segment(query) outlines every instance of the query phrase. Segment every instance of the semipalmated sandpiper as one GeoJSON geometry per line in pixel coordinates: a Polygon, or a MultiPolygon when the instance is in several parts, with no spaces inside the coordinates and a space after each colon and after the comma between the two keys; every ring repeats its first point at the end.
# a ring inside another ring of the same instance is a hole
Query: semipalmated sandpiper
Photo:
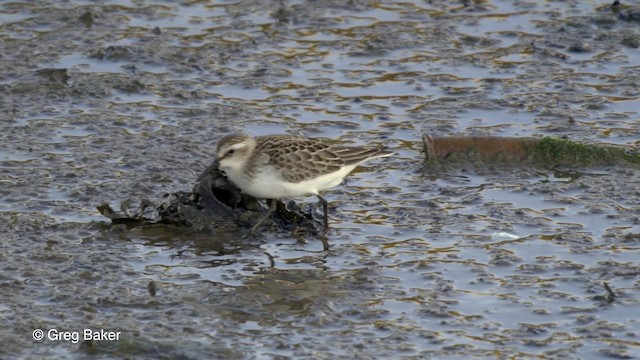
{"type": "Polygon", "coordinates": [[[269,208],[265,215],[251,228],[251,235],[267,219],[272,216],[276,209],[276,199],[312,195],[317,196],[323,206],[324,220],[324,228],[321,236],[325,235],[328,229],[327,202],[318,192],[339,185],[345,177],[360,164],[372,159],[389,156],[394,153],[381,148],[340,146],[323,139],[286,135],[272,135],[252,137],[244,134],[234,134],[223,137],[218,143],[216,153],[220,171],[224,171],[229,180],[243,192],[255,197],[270,200],[269,208]]]}

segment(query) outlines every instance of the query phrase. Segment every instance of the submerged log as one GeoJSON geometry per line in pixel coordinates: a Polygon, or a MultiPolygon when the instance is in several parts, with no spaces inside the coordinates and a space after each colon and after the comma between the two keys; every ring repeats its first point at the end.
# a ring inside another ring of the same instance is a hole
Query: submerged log
{"type": "Polygon", "coordinates": [[[433,137],[429,135],[424,135],[422,140],[427,162],[478,161],[486,163],[523,163],[531,165],[546,167],[561,166],[592,166],[617,164],[640,167],[640,151],[620,146],[585,144],[569,140],[550,137],[539,138],[483,137],[455,136],[449,137],[433,137]]]}

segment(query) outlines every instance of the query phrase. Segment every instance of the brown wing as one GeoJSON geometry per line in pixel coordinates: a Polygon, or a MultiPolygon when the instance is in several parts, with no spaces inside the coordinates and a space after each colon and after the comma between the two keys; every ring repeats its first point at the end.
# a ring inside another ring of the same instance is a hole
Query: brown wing
{"type": "Polygon", "coordinates": [[[317,139],[284,135],[274,135],[270,136],[261,136],[257,138],[258,144],[255,151],[259,153],[263,153],[269,157],[269,163],[283,169],[282,176],[284,180],[292,182],[299,182],[337,171],[345,165],[345,161],[335,152],[336,148],[322,140],[317,139]]]}
{"type": "Polygon", "coordinates": [[[343,166],[356,165],[369,159],[391,155],[392,153],[380,148],[334,146],[326,140],[286,135],[272,135],[268,136],[260,136],[256,138],[258,144],[255,150],[258,154],[262,154],[268,158],[268,163],[284,169],[281,174],[284,180],[292,182],[300,182],[340,170],[343,166]]]}
{"type": "Polygon", "coordinates": [[[344,161],[345,165],[359,164],[365,161],[370,159],[392,155],[393,153],[385,150],[384,148],[354,147],[335,147],[332,149],[334,154],[340,157],[344,161]]]}

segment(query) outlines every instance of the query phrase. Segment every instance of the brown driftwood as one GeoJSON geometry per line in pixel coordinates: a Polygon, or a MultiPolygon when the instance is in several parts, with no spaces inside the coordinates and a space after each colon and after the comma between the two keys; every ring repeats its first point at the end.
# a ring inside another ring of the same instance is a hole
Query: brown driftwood
{"type": "Polygon", "coordinates": [[[433,137],[429,135],[424,135],[422,140],[427,162],[441,162],[445,160],[452,163],[456,160],[490,163],[500,162],[508,164],[524,164],[544,166],[568,165],[573,166],[584,166],[617,164],[631,166],[640,166],[640,154],[637,149],[621,146],[594,144],[586,144],[564,139],[550,137],[536,138],[490,137],[459,136],[433,137]]]}

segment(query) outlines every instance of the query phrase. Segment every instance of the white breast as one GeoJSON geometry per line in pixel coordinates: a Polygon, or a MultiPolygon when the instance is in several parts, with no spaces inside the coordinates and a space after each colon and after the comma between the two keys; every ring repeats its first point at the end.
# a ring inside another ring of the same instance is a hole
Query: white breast
{"type": "Polygon", "coordinates": [[[269,166],[259,173],[251,180],[245,177],[241,171],[234,171],[234,169],[225,169],[227,176],[233,184],[240,188],[243,192],[258,198],[269,199],[277,199],[281,198],[314,195],[325,189],[331,188],[340,184],[343,180],[357,165],[344,167],[336,172],[320,176],[320,177],[296,183],[288,182],[283,180],[279,172],[269,166]]]}

